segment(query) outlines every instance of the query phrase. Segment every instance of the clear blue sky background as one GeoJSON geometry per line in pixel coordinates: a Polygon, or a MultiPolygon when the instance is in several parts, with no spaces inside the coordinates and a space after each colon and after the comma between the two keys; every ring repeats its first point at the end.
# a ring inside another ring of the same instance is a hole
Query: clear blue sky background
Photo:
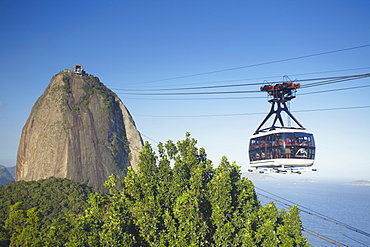
{"type": "MultiPolygon", "coordinates": [[[[101,81],[116,92],[131,112],[144,139],[156,146],[156,141],[178,140],[183,139],[187,130],[198,140],[199,147],[204,147],[216,166],[223,155],[236,162],[246,171],[249,167],[247,151],[248,139],[260,123],[270,108],[264,93],[234,95],[188,96],[153,96],[133,95],[131,90],[150,90],[166,88],[189,87],[246,83],[261,83],[265,80],[276,81],[287,75],[292,79],[300,79],[370,73],[370,46],[323,55],[180,79],[162,80],[171,78],[258,64],[370,44],[370,1],[313,0],[307,1],[65,1],[20,1],[2,0],[0,4],[0,70],[1,74],[0,107],[0,164],[7,166],[15,165],[20,134],[33,105],[45,89],[53,75],[78,63],[82,64],[87,72],[99,77],[101,81]],[[233,97],[258,97],[242,99],[229,99],[233,97]],[[203,99],[221,97],[228,99],[203,99]],[[226,115],[260,113],[248,115],[226,115]]],[[[304,126],[315,134],[317,148],[316,167],[319,172],[302,175],[312,178],[370,179],[369,142],[370,108],[323,111],[293,112],[304,110],[359,106],[370,106],[370,78],[299,90],[296,99],[291,102],[291,110],[304,126]],[[362,88],[325,93],[305,94],[312,92],[358,86],[366,86],[362,88]]],[[[231,90],[259,90],[259,85],[231,90]]]]}

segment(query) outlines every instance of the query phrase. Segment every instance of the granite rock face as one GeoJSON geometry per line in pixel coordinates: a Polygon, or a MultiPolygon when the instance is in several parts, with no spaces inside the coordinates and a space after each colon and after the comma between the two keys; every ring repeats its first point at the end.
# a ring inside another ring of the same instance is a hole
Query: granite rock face
{"type": "Polygon", "coordinates": [[[103,184],[111,174],[115,174],[119,179],[126,175],[128,166],[132,166],[134,170],[137,170],[138,155],[143,143],[141,136],[129,112],[120,99],[94,76],[83,73],[78,74],[71,70],[66,70],[54,76],[45,91],[36,102],[23,129],[18,150],[16,169],[16,181],[22,180],[26,181],[44,179],[49,177],[66,178],[79,182],[83,182],[101,191],[105,191],[103,184]]]}

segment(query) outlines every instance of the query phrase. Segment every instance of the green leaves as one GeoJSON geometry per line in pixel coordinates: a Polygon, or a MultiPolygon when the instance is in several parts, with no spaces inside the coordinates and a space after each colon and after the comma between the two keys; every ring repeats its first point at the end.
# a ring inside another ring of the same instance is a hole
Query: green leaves
{"type": "Polygon", "coordinates": [[[294,206],[288,209],[291,211],[287,212],[286,211],[282,209],[280,214],[282,223],[278,226],[277,231],[281,243],[285,246],[309,246],[309,242],[308,244],[306,237],[302,235],[301,231],[302,227],[302,223],[299,217],[299,210],[297,206],[294,206]]]}
{"type": "Polygon", "coordinates": [[[27,210],[21,210],[22,202],[18,202],[11,206],[9,211],[9,215],[5,222],[4,229],[9,231],[10,237],[11,246],[42,246],[40,241],[38,240],[40,232],[39,211],[35,207],[27,210]]]}
{"type": "MultiPolygon", "coordinates": [[[[264,207],[260,205],[251,181],[241,177],[240,168],[234,163],[230,164],[226,157],[222,157],[219,167],[214,169],[203,148],[197,149],[195,140],[187,132],[185,140],[175,142],[169,141],[165,144],[158,144],[159,158],[147,142],[140,155],[140,167],[138,173],[130,172],[123,181],[122,200],[125,204],[135,226],[138,244],[144,246],[277,246],[283,243],[281,239],[282,234],[287,231],[287,226],[282,227],[283,221],[296,222],[298,214],[294,211],[288,215],[284,213],[279,214],[274,204],[270,204],[264,207]]],[[[301,238],[300,225],[295,224],[294,228],[297,235],[283,235],[290,238],[301,238]]]]}
{"type": "Polygon", "coordinates": [[[197,149],[195,140],[187,132],[185,140],[158,145],[158,157],[149,143],[145,143],[139,157],[139,168],[136,174],[132,168],[128,169],[127,176],[120,182],[112,174],[104,185],[111,192],[108,196],[97,192],[91,193],[88,200],[90,206],[81,214],[72,214],[57,218],[49,224],[40,224],[39,211],[34,208],[24,210],[21,203],[11,206],[5,226],[6,232],[1,232],[0,241],[10,235],[11,244],[15,246],[22,241],[32,241],[37,244],[42,243],[47,246],[188,246],[309,246],[301,231],[301,224],[298,207],[292,207],[288,213],[284,210],[279,212],[273,202],[263,207],[258,201],[252,182],[246,178],[241,177],[240,167],[223,157],[218,167],[214,169],[203,148],[197,149]]]}

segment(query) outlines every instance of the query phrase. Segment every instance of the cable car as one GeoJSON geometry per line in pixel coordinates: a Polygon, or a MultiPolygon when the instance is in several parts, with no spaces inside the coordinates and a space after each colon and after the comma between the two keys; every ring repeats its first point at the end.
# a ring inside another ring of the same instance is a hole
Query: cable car
{"type": "Polygon", "coordinates": [[[265,85],[259,89],[262,91],[266,91],[271,99],[268,102],[272,103],[270,111],[250,139],[249,146],[250,172],[256,171],[262,173],[300,173],[304,171],[316,171],[316,169],[312,168],[315,156],[315,143],[313,133],[305,129],[291,113],[285,103],[296,97],[295,96],[296,89],[301,87],[299,83],[289,82],[272,85],[265,85]],[[282,116],[283,111],[300,127],[285,127],[282,116]],[[275,115],[271,126],[266,128],[262,128],[265,123],[274,115],[275,115]],[[276,125],[280,122],[280,126],[276,125]]]}

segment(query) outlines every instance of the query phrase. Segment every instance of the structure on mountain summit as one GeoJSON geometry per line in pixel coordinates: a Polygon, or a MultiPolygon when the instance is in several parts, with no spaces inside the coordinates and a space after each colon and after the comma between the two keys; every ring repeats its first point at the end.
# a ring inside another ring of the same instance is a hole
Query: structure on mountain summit
{"type": "Polygon", "coordinates": [[[75,64],[73,68],[71,69],[65,69],[61,72],[66,73],[73,73],[77,75],[88,75],[85,71],[82,65],[80,64],[75,64]]]}
{"type": "Polygon", "coordinates": [[[77,74],[81,75],[85,74],[85,72],[83,66],[80,64],[75,64],[73,70],[74,73],[77,74]]]}

